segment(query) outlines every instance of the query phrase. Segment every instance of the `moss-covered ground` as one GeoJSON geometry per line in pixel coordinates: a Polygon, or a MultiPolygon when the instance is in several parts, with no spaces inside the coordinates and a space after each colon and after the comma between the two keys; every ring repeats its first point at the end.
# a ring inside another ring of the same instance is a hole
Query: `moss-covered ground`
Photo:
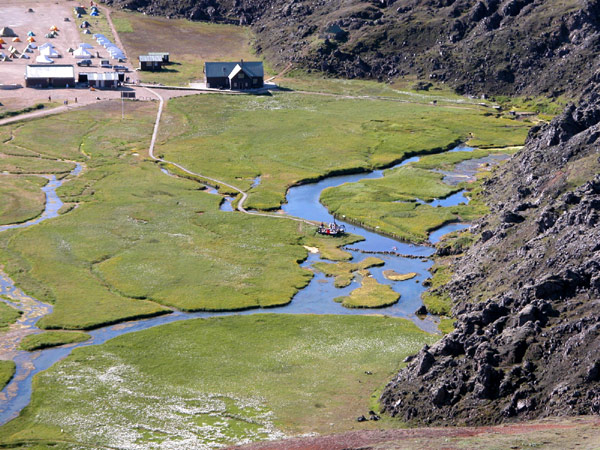
{"type": "Polygon", "coordinates": [[[437,263],[430,270],[431,274],[430,283],[430,288],[422,296],[423,302],[429,312],[433,314],[445,316],[449,315],[452,306],[452,302],[450,296],[440,288],[450,281],[452,274],[450,267],[446,265],[437,263]]]}
{"type": "Polygon", "coordinates": [[[27,351],[33,351],[62,345],[82,342],[87,340],[91,337],[88,333],[73,331],[48,331],[40,334],[29,335],[23,338],[20,344],[20,348],[27,351]]]}
{"type": "MultiPolygon", "coordinates": [[[[405,356],[415,352],[425,343],[432,343],[437,337],[428,335],[406,320],[368,316],[317,316],[261,314],[185,321],[119,337],[99,346],[79,348],[70,356],[35,378],[32,402],[17,419],[0,428],[0,442],[4,445],[29,445],[59,441],[82,445],[126,448],[132,445],[177,445],[192,448],[202,445],[213,446],[307,432],[325,433],[353,429],[356,425],[356,417],[368,412],[371,393],[385,383],[405,356]]],[[[360,425],[365,429],[398,426],[395,422],[383,420],[360,425]]]]}

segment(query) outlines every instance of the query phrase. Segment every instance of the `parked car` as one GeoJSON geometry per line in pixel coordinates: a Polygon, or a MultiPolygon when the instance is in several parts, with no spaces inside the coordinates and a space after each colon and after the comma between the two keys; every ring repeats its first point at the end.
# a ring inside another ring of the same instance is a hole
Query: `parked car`
{"type": "Polygon", "coordinates": [[[101,60],[100,65],[103,68],[112,68],[112,65],[109,60],[101,60]]]}
{"type": "Polygon", "coordinates": [[[116,71],[120,71],[129,72],[129,68],[125,67],[127,66],[119,65],[114,65],[113,68],[116,71]]]}
{"type": "Polygon", "coordinates": [[[83,59],[85,60],[78,61],[77,64],[79,66],[88,66],[88,67],[92,65],[92,61],[89,59],[83,59]]]}

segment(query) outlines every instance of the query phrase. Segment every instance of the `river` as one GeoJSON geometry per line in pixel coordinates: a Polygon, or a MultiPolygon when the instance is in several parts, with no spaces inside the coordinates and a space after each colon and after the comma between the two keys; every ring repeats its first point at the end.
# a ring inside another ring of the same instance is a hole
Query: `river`
{"type": "MultiPolygon", "coordinates": [[[[348,309],[333,301],[337,297],[345,295],[360,286],[355,282],[345,288],[335,288],[332,280],[318,271],[305,289],[300,290],[288,305],[276,308],[248,310],[241,312],[219,313],[209,312],[187,313],[175,311],[171,314],[104,327],[90,332],[91,339],[86,342],[32,352],[21,351],[17,349],[18,342],[23,335],[42,332],[34,326],[40,317],[51,312],[52,307],[24,294],[5,273],[0,272],[0,292],[25,312],[16,325],[17,333],[9,339],[10,331],[2,337],[6,347],[2,357],[11,357],[17,365],[15,376],[0,394],[0,426],[15,417],[31,401],[32,379],[35,374],[48,368],[68,355],[75,348],[100,344],[117,336],[177,321],[218,316],[263,313],[312,314],[384,314],[390,316],[407,318],[426,331],[437,332],[436,318],[430,316],[423,318],[417,317],[414,313],[422,303],[420,297],[425,289],[421,283],[430,276],[428,269],[433,265],[429,258],[433,253],[433,247],[402,243],[352,224],[346,223],[347,232],[363,236],[365,240],[351,245],[352,249],[345,249],[353,255],[354,263],[370,255],[361,252],[388,252],[376,255],[385,261],[385,266],[369,269],[378,282],[390,285],[401,294],[400,301],[391,306],[374,310],[368,309],[348,309]],[[401,273],[416,272],[417,276],[410,280],[399,282],[387,280],[382,272],[389,269],[401,273]],[[397,254],[414,256],[407,258],[397,254]]],[[[314,221],[330,222],[334,219],[318,200],[323,189],[345,183],[383,177],[383,170],[376,170],[368,173],[331,177],[318,182],[299,186],[289,189],[283,211],[288,214],[314,221]]],[[[62,204],[55,191],[64,181],[49,176],[50,181],[43,189],[46,195],[46,210],[37,219],[21,224],[0,227],[0,231],[12,228],[25,228],[57,216],[62,204]]],[[[442,235],[469,226],[461,223],[447,225],[432,233],[430,239],[432,243],[437,242],[442,235]]],[[[445,202],[455,204],[468,201],[462,191],[445,202]]],[[[314,262],[320,260],[319,255],[311,253],[302,266],[310,268],[314,262]]],[[[233,210],[231,203],[233,199],[225,198],[221,205],[222,210],[233,210]]],[[[395,168],[418,160],[415,156],[400,163],[395,168]]],[[[83,168],[78,165],[70,175],[77,176],[83,168]]],[[[254,180],[252,187],[256,187],[260,182],[260,176],[254,180]]],[[[450,151],[469,151],[464,147],[458,147],[450,151]]],[[[205,192],[218,195],[212,188],[205,192]]]]}

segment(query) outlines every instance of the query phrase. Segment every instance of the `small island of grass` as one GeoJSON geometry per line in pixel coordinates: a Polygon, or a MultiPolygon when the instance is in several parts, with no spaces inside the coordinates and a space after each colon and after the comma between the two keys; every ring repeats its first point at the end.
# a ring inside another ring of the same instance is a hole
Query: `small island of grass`
{"type": "Polygon", "coordinates": [[[393,270],[385,270],[383,273],[384,277],[392,281],[403,281],[411,279],[417,276],[417,272],[409,272],[411,273],[402,274],[398,273],[393,270]]]}
{"type": "Polygon", "coordinates": [[[0,360],[0,390],[4,389],[5,386],[9,383],[13,376],[15,372],[16,366],[13,361],[4,360],[0,360]]]}
{"type": "Polygon", "coordinates": [[[390,286],[379,283],[376,279],[368,276],[368,271],[363,278],[361,287],[351,292],[349,296],[335,298],[336,301],[341,302],[342,306],[349,308],[379,308],[389,306],[397,302],[400,298],[400,294],[394,291],[390,286]]]}
{"type": "Polygon", "coordinates": [[[20,344],[21,349],[28,351],[32,351],[63,345],[81,342],[88,340],[91,336],[89,334],[82,332],[60,331],[50,331],[39,334],[31,335],[24,337],[20,344]]]}
{"type": "Polygon", "coordinates": [[[313,264],[314,268],[324,273],[326,276],[335,278],[334,283],[335,287],[342,288],[350,285],[354,277],[355,272],[378,266],[384,265],[384,261],[376,257],[369,257],[357,263],[341,262],[335,263],[317,262],[313,264]]]}

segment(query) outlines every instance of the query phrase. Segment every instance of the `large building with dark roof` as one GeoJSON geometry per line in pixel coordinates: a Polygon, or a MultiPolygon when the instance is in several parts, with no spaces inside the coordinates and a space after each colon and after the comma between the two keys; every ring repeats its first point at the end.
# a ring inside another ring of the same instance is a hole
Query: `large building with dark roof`
{"type": "Polygon", "coordinates": [[[206,88],[241,90],[262,88],[264,84],[264,71],[262,62],[244,62],[243,60],[238,62],[206,62],[204,71],[205,73],[206,88]]]}

